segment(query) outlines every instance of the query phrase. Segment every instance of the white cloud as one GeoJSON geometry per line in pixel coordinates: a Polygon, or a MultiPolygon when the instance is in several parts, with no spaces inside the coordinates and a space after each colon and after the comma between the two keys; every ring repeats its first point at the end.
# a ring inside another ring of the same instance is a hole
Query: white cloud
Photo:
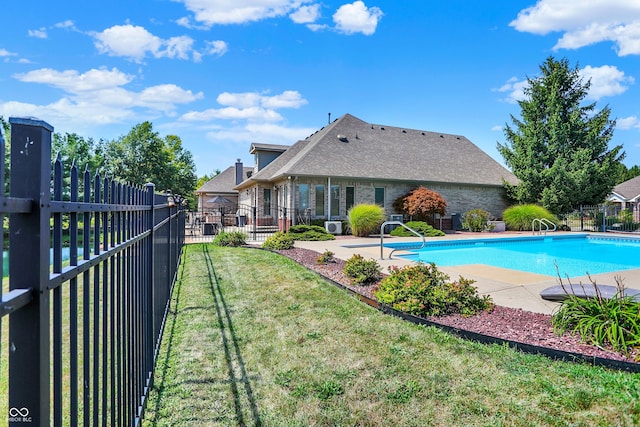
{"type": "Polygon", "coordinates": [[[207,139],[214,141],[218,141],[225,142],[232,141],[245,144],[249,141],[259,141],[263,143],[278,144],[290,144],[294,142],[305,138],[315,132],[316,128],[287,127],[269,123],[248,123],[247,125],[212,130],[207,133],[207,139]]]}
{"type": "Polygon", "coordinates": [[[285,91],[280,94],[272,96],[268,96],[255,92],[235,93],[223,92],[217,98],[217,102],[225,108],[217,109],[209,109],[202,111],[192,111],[185,114],[180,118],[185,121],[195,122],[198,121],[203,122],[217,119],[226,120],[247,120],[257,122],[272,122],[284,119],[276,110],[286,108],[298,108],[307,103],[298,91],[285,91]]]}
{"type": "Polygon", "coordinates": [[[93,69],[81,74],[75,70],[58,71],[53,69],[43,68],[44,69],[34,70],[26,73],[13,75],[16,79],[23,82],[47,84],[73,94],[77,94],[83,92],[99,90],[121,86],[130,82],[133,80],[133,76],[123,73],[115,68],[111,70],[103,69],[93,69]]]}
{"type": "Polygon", "coordinates": [[[527,80],[519,80],[515,77],[512,77],[504,84],[499,88],[493,90],[495,91],[505,93],[507,93],[507,97],[503,99],[503,101],[514,104],[520,101],[525,99],[524,89],[528,84],[527,80]]]}
{"type": "Polygon", "coordinates": [[[41,39],[45,39],[48,37],[46,28],[42,27],[41,28],[34,30],[28,30],[28,33],[29,37],[39,38],[41,39]]]}
{"type": "Polygon", "coordinates": [[[584,80],[591,80],[591,85],[588,97],[591,99],[598,100],[603,97],[618,95],[623,93],[629,88],[624,84],[634,84],[634,78],[629,76],[625,76],[624,72],[620,71],[614,66],[606,65],[599,67],[586,66],[579,71],[584,80]]]}
{"type": "Polygon", "coordinates": [[[499,125],[496,125],[491,128],[491,131],[501,131],[503,130],[503,126],[499,125]]]}
{"type": "Polygon", "coordinates": [[[16,54],[8,51],[6,49],[2,48],[0,48],[0,57],[5,57],[16,56],[16,54]]]}
{"type": "Polygon", "coordinates": [[[74,22],[70,20],[66,20],[55,24],[53,28],[68,29],[77,30],[77,29],[74,22]]]}
{"type": "Polygon", "coordinates": [[[355,1],[354,3],[342,5],[335,13],[333,17],[337,30],[346,34],[362,33],[366,35],[371,35],[376,32],[377,25],[383,14],[381,10],[377,7],[367,8],[363,1],[355,1]]]}
{"type": "Polygon", "coordinates": [[[619,119],[616,120],[616,129],[626,130],[635,129],[640,129],[640,119],[636,116],[632,116],[628,117],[619,119]]]}
{"type": "Polygon", "coordinates": [[[266,107],[275,109],[284,108],[298,108],[304,105],[308,102],[302,97],[300,93],[296,91],[284,91],[282,94],[268,97],[261,97],[261,104],[266,107]]]}
{"type": "Polygon", "coordinates": [[[203,52],[197,51],[194,47],[194,40],[187,36],[179,36],[163,39],[154,35],[142,27],[128,24],[110,27],[99,33],[93,33],[94,43],[99,52],[114,56],[125,57],[139,63],[148,55],[158,58],[166,58],[186,60],[192,58],[195,62],[199,62],[204,54],[223,55],[227,50],[226,42],[220,41],[209,42],[203,52]]]}
{"type": "Polygon", "coordinates": [[[208,27],[218,24],[237,24],[260,21],[264,19],[284,16],[298,9],[302,4],[311,3],[311,1],[303,0],[178,0],[183,3],[187,9],[194,14],[194,19],[199,22],[208,27]]]}
{"type": "MultiPolygon", "coordinates": [[[[593,67],[588,65],[578,71],[586,84],[586,81],[591,80],[591,85],[587,97],[588,99],[597,100],[601,99],[602,97],[619,95],[625,92],[628,88],[627,84],[632,84],[636,81],[633,77],[627,76],[615,66],[606,65],[598,67],[593,67]]],[[[512,77],[502,86],[493,91],[506,93],[507,97],[502,100],[509,103],[515,103],[525,99],[524,89],[529,85],[526,79],[522,80],[512,77]]]]}
{"type": "Polygon", "coordinates": [[[240,108],[232,107],[226,107],[221,109],[209,109],[197,112],[195,111],[189,112],[182,115],[181,119],[185,121],[196,122],[205,122],[213,120],[240,120],[261,121],[265,121],[269,122],[274,121],[279,121],[283,119],[281,115],[275,111],[257,107],[240,108]]]}
{"type": "Polygon", "coordinates": [[[315,22],[320,16],[320,4],[312,4],[314,5],[304,6],[300,7],[299,9],[289,15],[292,21],[298,24],[311,24],[315,22]]]}
{"type": "Polygon", "coordinates": [[[223,56],[228,50],[228,45],[226,42],[219,40],[211,41],[206,42],[206,46],[205,53],[212,55],[223,56]]]}
{"type": "Polygon", "coordinates": [[[170,116],[175,114],[178,104],[187,104],[203,97],[202,93],[195,93],[172,84],[157,85],[148,87],[139,92],[130,91],[123,87],[133,81],[134,77],[115,69],[110,70],[104,69],[93,69],[83,73],[73,70],[58,71],[51,69],[41,69],[13,76],[22,83],[35,83],[44,84],[65,91],[64,95],[58,100],[45,105],[11,102],[0,104],[0,114],[23,115],[46,117],[48,121],[72,124],[80,129],[96,125],[119,123],[133,120],[141,110],[153,114],[163,113],[170,116]]]}
{"type": "Polygon", "coordinates": [[[94,44],[99,51],[113,56],[121,56],[130,58],[135,61],[140,62],[149,53],[158,58],[159,52],[162,45],[162,41],[159,37],[155,36],[142,27],[128,24],[114,26],[94,35],[95,40],[94,44]]]}
{"type": "Polygon", "coordinates": [[[547,34],[553,32],[562,32],[563,34],[553,49],[576,49],[593,44],[605,41],[615,42],[619,57],[634,54],[640,54],[640,3],[636,0],[591,0],[587,2],[582,0],[539,0],[536,4],[519,12],[517,18],[509,24],[519,31],[537,34],[547,34]]]}

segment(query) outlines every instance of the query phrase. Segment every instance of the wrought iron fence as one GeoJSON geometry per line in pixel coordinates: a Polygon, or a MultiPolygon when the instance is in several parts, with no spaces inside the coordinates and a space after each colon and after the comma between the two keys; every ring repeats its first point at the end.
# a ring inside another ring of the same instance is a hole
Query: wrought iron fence
{"type": "Polygon", "coordinates": [[[309,210],[291,210],[283,208],[274,209],[266,215],[259,207],[248,205],[231,206],[208,209],[203,209],[196,212],[191,212],[187,215],[186,238],[190,241],[203,241],[212,240],[219,232],[241,232],[245,234],[248,240],[257,241],[263,241],[277,231],[286,231],[292,224],[310,224],[311,218],[309,210]]]}
{"type": "Polygon", "coordinates": [[[637,210],[628,209],[618,204],[601,204],[599,205],[584,205],[572,212],[560,216],[564,229],[574,231],[636,233],[640,232],[640,220],[637,210]]]}
{"type": "MultiPolygon", "coordinates": [[[[69,180],[64,180],[63,165],[59,158],[51,168],[51,125],[36,119],[10,118],[11,130],[10,197],[0,193],[1,217],[8,213],[9,255],[8,292],[1,296],[0,319],[9,323],[9,347],[0,350],[9,352],[8,401],[5,418],[9,425],[125,426],[138,424],[143,414],[146,396],[152,385],[154,367],[165,318],[184,242],[184,216],[177,196],[155,194],[153,183],[140,187],[120,184],[114,179],[78,172],[76,165],[71,165],[69,180]]],[[[4,163],[0,161],[0,180],[4,179],[4,163]]],[[[2,140],[0,157],[4,159],[4,144],[2,140]]]]}

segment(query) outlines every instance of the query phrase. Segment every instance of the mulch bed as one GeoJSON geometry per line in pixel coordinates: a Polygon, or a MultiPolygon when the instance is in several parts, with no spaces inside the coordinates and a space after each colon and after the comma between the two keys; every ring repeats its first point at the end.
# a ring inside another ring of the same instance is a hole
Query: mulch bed
{"type": "MultiPolygon", "coordinates": [[[[611,349],[585,344],[578,336],[567,333],[560,336],[554,332],[551,322],[551,315],[531,312],[520,309],[499,306],[495,306],[494,310],[469,317],[454,315],[427,318],[430,322],[505,340],[514,341],[520,343],[578,354],[592,358],[600,358],[614,361],[627,362],[637,364],[640,359],[640,349],[636,349],[628,356],[616,352],[611,349]]],[[[321,265],[316,261],[320,253],[311,250],[299,248],[288,250],[276,251],[281,254],[335,282],[359,294],[369,298],[375,299],[373,293],[378,285],[360,286],[352,285],[343,272],[345,261],[337,259],[332,263],[321,265]]]]}

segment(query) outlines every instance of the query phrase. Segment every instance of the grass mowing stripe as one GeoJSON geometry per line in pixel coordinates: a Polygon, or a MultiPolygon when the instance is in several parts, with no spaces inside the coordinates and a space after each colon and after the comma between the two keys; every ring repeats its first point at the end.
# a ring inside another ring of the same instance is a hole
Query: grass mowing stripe
{"type": "Polygon", "coordinates": [[[269,252],[243,248],[220,248],[202,243],[185,247],[182,269],[177,283],[144,426],[212,425],[272,425],[276,426],[315,425],[578,425],[640,425],[640,375],[612,371],[583,364],[554,361],[540,356],[521,354],[501,345],[486,345],[465,341],[434,328],[418,326],[385,315],[360,302],[285,257],[269,252]]]}

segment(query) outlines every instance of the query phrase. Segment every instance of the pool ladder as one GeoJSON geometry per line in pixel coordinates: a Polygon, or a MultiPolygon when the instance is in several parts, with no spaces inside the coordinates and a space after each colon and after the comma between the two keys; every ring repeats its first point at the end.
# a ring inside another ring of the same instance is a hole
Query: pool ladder
{"type": "Polygon", "coordinates": [[[421,249],[426,245],[426,240],[424,236],[416,231],[409,227],[401,221],[384,221],[380,228],[380,234],[381,238],[380,243],[380,259],[384,260],[383,250],[384,246],[384,228],[388,225],[399,225],[403,227],[409,231],[422,239],[422,243],[415,246],[409,246],[400,248],[396,248],[392,250],[389,254],[389,259],[391,259],[393,253],[398,250],[421,249]]]}
{"type": "Polygon", "coordinates": [[[532,221],[532,232],[535,236],[536,232],[536,224],[538,224],[538,234],[541,235],[543,234],[543,225],[544,227],[544,235],[546,235],[548,231],[550,231],[550,226],[552,226],[551,231],[556,231],[556,224],[551,221],[545,218],[537,218],[532,221]]]}

